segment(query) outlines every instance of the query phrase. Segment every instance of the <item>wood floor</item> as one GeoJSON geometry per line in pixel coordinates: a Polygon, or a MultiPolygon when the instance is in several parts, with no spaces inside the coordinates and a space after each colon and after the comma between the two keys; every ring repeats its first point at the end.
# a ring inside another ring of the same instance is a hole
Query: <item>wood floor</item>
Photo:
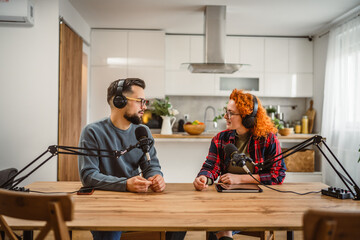
{"type": "MultiPolygon", "coordinates": [[[[206,232],[188,231],[186,235],[185,240],[205,240],[206,236],[206,232]]],[[[92,239],[91,234],[90,232],[82,231],[77,231],[73,232],[73,240],[77,240],[92,239]]],[[[284,231],[276,231],[275,234],[275,240],[286,240],[286,232],[284,231]]],[[[234,240],[254,240],[259,239],[253,237],[238,235],[234,235],[234,240]]],[[[294,240],[302,240],[303,236],[301,231],[295,231],[294,234],[294,240]]]]}
{"type": "MultiPolygon", "coordinates": [[[[72,240],[85,240],[92,239],[92,234],[88,231],[73,231],[72,240]]],[[[189,231],[186,235],[185,240],[205,240],[206,234],[205,232],[189,231]]],[[[284,231],[275,231],[275,240],[286,240],[286,232],[284,231]]],[[[239,235],[234,235],[234,240],[255,240],[259,238],[257,238],[239,235]]],[[[303,238],[302,231],[295,231],[294,234],[294,240],[302,240],[303,238]]],[[[46,238],[46,240],[54,240],[54,238],[52,234],[52,232],[50,232],[50,233],[46,238]]],[[[21,235],[21,232],[17,232],[17,234],[21,235]]],[[[9,238],[5,238],[6,240],[9,238]]],[[[35,234],[36,236],[36,231],[35,234]]]]}

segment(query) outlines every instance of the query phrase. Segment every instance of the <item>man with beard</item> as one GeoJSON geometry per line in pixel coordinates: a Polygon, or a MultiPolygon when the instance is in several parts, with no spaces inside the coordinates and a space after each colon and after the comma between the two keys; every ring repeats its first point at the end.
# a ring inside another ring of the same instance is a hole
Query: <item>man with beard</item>
{"type": "MultiPolygon", "coordinates": [[[[131,145],[135,145],[138,142],[135,135],[135,130],[139,127],[145,127],[148,134],[149,138],[153,139],[147,126],[140,124],[145,110],[147,101],[144,94],[145,84],[143,80],[136,78],[128,78],[113,81],[108,88],[107,101],[110,106],[111,112],[110,117],[101,120],[88,125],[83,129],[80,137],[79,146],[85,148],[115,150],[123,150],[131,145]]],[[[126,192],[147,192],[149,188],[155,192],[162,192],[165,188],[165,183],[159,162],[157,157],[155,148],[152,145],[149,152],[151,160],[149,162],[141,149],[135,148],[118,158],[112,157],[105,157],[83,156],[78,156],[80,178],[82,182],[83,186],[99,189],[126,192]],[[139,166],[142,172],[140,174],[139,166]]],[[[118,231],[92,231],[93,239],[120,239],[122,233],[118,231]]],[[[98,153],[94,150],[94,154],[98,153]]]]}

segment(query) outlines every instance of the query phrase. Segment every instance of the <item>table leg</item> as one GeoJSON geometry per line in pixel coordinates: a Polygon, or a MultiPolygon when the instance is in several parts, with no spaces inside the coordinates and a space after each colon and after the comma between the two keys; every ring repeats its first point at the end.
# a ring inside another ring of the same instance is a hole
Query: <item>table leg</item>
{"type": "Polygon", "coordinates": [[[287,231],[287,240],[294,240],[294,232],[292,231],[287,231]]]}
{"type": "Polygon", "coordinates": [[[23,240],[33,240],[33,231],[23,231],[23,240]]]}

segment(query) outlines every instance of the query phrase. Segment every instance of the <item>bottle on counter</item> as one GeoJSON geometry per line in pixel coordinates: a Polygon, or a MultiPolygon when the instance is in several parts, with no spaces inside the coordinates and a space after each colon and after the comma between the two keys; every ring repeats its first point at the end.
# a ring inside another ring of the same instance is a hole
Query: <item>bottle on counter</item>
{"type": "Polygon", "coordinates": [[[296,121],[295,124],[295,132],[296,134],[300,134],[301,132],[301,122],[300,121],[296,121]]]}
{"type": "Polygon", "coordinates": [[[302,117],[302,133],[304,134],[308,134],[308,118],[306,115],[302,117]]]}

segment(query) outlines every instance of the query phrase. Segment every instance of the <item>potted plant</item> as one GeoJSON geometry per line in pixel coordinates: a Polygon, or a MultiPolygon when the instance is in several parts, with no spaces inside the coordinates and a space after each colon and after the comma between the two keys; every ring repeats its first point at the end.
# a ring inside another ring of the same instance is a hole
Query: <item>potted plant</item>
{"type": "Polygon", "coordinates": [[[169,97],[166,97],[162,99],[155,99],[151,102],[149,110],[153,113],[160,116],[163,120],[161,130],[161,134],[163,134],[167,135],[172,134],[172,128],[176,120],[175,114],[176,116],[179,112],[175,109],[173,107],[169,100],[169,97]]]}

